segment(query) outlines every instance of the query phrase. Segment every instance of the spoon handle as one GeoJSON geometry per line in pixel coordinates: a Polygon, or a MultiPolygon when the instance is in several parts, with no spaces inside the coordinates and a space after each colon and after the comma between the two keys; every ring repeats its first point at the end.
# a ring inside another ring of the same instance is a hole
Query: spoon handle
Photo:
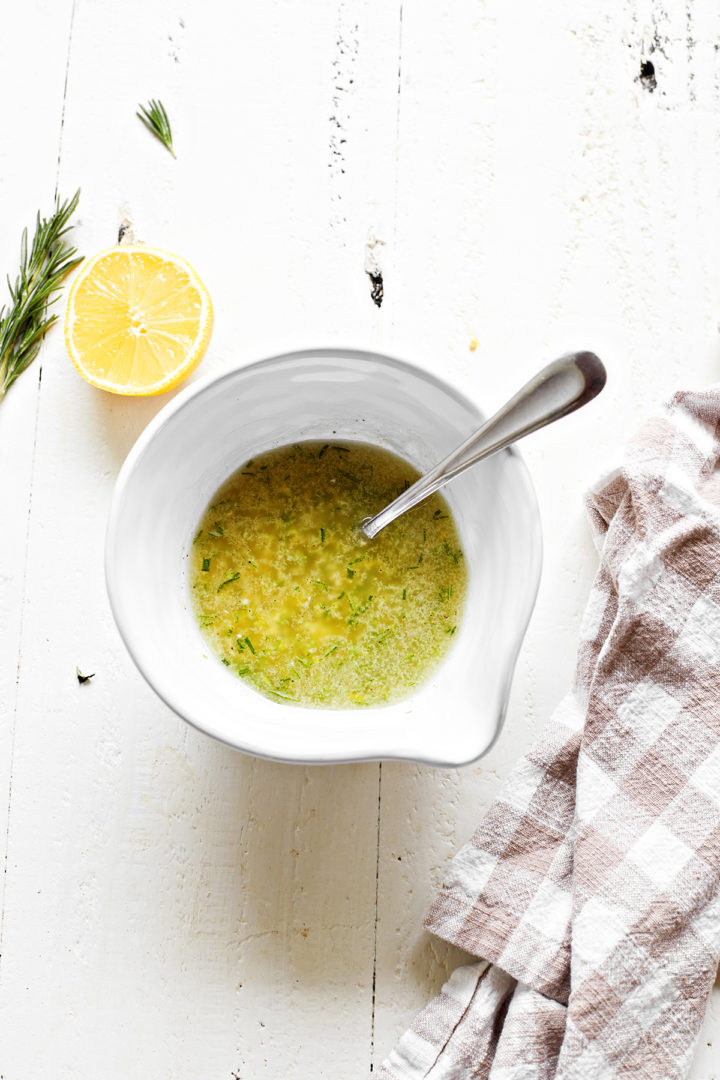
{"type": "Polygon", "coordinates": [[[361,524],[362,531],[371,539],[393,520],[432,494],[464,470],[529,434],[576,410],[594,398],[605,386],[606,372],[601,360],[591,352],[584,351],[565,355],[546,366],[477,431],[440,463],[381,511],[361,524]]]}

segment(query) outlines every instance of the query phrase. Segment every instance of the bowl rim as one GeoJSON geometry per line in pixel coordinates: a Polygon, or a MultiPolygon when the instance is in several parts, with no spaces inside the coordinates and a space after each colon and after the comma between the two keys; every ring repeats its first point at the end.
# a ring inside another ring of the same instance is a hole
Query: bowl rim
{"type": "Polygon", "coordinates": [[[110,608],[120,637],[133,663],[147,684],[171,711],[192,727],[233,749],[262,759],[291,764],[313,765],[392,761],[415,763],[437,767],[455,768],[472,764],[491,750],[503,730],[517,660],[535,605],[540,584],[543,562],[543,535],[537,495],[527,466],[515,445],[500,452],[515,458],[519,478],[532,511],[533,533],[531,539],[533,588],[529,594],[524,619],[518,630],[504,673],[493,737],[470,757],[460,761],[430,755],[399,753],[333,755],[282,756],[237,740],[233,741],[212,727],[188,715],[164,692],[158,688],[138,650],[134,647],[123,625],[113,579],[114,546],[118,522],[126,490],[134,472],[157,433],[179,413],[210,387],[231,380],[239,374],[281,365],[293,360],[312,359],[346,359],[363,362],[375,361],[425,380],[483,419],[484,415],[473,400],[454,385],[417,364],[377,350],[341,345],[323,345],[274,353],[248,362],[240,361],[217,372],[212,372],[196,380],[165,404],[141,432],[125,458],[115,482],[106,526],[104,552],[104,575],[110,608]]]}

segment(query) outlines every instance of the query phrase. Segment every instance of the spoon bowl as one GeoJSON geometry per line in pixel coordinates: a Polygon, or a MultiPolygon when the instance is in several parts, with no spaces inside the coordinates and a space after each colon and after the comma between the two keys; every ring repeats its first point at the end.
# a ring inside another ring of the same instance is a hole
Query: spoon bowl
{"type": "Polygon", "coordinates": [[[465,470],[505,448],[527,435],[578,409],[600,393],[606,383],[606,371],[600,359],[592,352],[583,351],[567,354],[543,368],[510,400],[456,449],[377,514],[362,521],[358,529],[371,540],[392,521],[431,495],[465,470]]]}

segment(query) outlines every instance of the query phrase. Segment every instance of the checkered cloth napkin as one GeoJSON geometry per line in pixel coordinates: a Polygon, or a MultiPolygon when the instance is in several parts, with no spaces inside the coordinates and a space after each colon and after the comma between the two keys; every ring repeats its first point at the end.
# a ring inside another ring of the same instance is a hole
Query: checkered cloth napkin
{"type": "Polygon", "coordinates": [[[575,688],[558,709],[537,746],[521,760],[471,841],[458,853],[426,922],[428,929],[483,960],[456,970],[440,994],[416,1019],[376,1075],[385,1080],[615,1080],[671,1080],[686,1076],[720,955],[720,427],[720,388],[676,395],[660,417],[647,424],[627,450],[621,467],[605,478],[587,500],[601,562],[582,625],[575,688]]]}

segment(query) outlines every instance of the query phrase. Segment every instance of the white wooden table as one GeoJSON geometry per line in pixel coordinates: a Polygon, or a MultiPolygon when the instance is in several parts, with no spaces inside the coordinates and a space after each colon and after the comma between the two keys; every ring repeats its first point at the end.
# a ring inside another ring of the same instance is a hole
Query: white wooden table
{"type": "MultiPolygon", "coordinates": [[[[0,43],[0,271],[15,273],[21,226],[82,185],[75,241],[86,255],[114,243],[120,220],[130,218],[139,239],[186,255],[206,281],[216,304],[216,329],[202,372],[300,345],[335,341],[392,351],[444,374],[490,410],[538,366],[571,346],[593,348],[606,360],[612,381],[594,406],[529,441],[524,452],[537,485],[546,536],[544,580],[517,671],[506,729],[493,751],[477,765],[453,773],[403,764],[305,768],[269,764],[237,754],[192,731],[162,706],[131,666],[110,618],[102,570],[104,522],[116,473],[134,440],[167,399],[125,400],[98,392],[77,378],[56,329],[35,365],[0,404],[0,634],[0,832],[3,858],[0,982],[0,1075],[6,1080],[187,1080],[363,1078],[462,957],[421,931],[421,921],[447,864],[570,683],[579,620],[595,562],[582,504],[583,488],[643,415],[673,390],[718,379],[720,298],[720,10],[713,0],[664,5],[646,0],[555,0],[517,5],[495,0],[162,0],[28,0],[6,6],[0,43]],[[153,95],[166,103],[175,132],[176,162],[135,119],[135,106],[153,95]],[[381,309],[373,303],[365,259],[371,239],[386,291],[381,309]],[[97,675],[79,687],[75,665],[97,675]]],[[[720,1077],[720,993],[715,990],[692,1080],[720,1077]]]]}

